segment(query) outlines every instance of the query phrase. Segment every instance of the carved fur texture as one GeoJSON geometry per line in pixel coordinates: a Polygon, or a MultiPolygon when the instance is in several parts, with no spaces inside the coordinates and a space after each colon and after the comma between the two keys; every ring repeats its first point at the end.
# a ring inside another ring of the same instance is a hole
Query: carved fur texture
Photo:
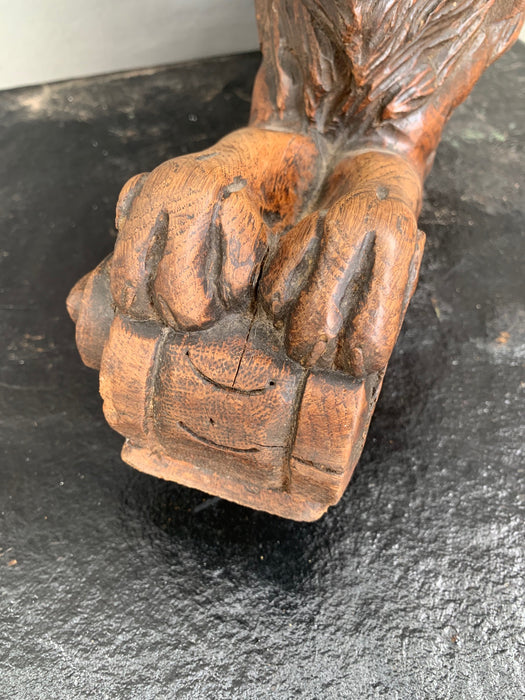
{"type": "Polygon", "coordinates": [[[522,1],[496,0],[306,0],[256,0],[257,15],[264,60],[257,81],[253,113],[254,123],[275,123],[280,120],[293,128],[314,130],[329,137],[352,143],[374,142],[409,152],[419,146],[424,168],[428,169],[443,126],[453,109],[465,98],[480,75],[518,36],[525,6],[522,1]]]}

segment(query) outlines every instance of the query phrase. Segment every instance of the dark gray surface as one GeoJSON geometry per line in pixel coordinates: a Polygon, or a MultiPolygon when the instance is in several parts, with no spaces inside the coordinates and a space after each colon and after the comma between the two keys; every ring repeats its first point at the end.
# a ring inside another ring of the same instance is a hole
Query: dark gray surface
{"type": "Polygon", "coordinates": [[[0,286],[0,420],[0,698],[427,698],[520,699],[525,696],[523,598],[525,588],[523,432],[525,337],[523,254],[524,47],[519,46],[492,67],[449,124],[427,187],[427,202],[420,222],[428,240],[421,280],[392,360],[361,462],[342,502],[316,524],[298,524],[251,511],[136,472],[119,460],[121,438],[104,425],[95,372],[82,367],[63,303],[70,286],[110,250],[113,208],[120,187],[131,174],[151,168],[166,157],[206,147],[224,133],[246,122],[257,55],[207,62],[130,76],[115,76],[0,94],[0,286]]]}

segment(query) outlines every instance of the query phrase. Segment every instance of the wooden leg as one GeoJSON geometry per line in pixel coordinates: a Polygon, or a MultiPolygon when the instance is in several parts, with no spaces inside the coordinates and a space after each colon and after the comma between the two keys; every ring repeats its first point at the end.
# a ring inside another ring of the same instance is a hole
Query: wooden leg
{"type": "Polygon", "coordinates": [[[356,0],[256,0],[263,60],[255,85],[250,127],[230,134],[206,151],[166,161],[152,172],[134,176],[123,189],[117,207],[115,252],[75,286],[68,299],[68,309],[77,326],[77,343],[84,363],[100,370],[100,385],[107,422],[126,438],[122,458],[139,469],[262,510],[298,520],[315,520],[341,497],[359,457],[389,358],[417,281],[425,237],[417,226],[423,181],[430,168],[443,126],[454,107],[465,97],[483,70],[514,41],[523,18],[520,3],[492,0],[437,3],[426,0],[368,3],[356,0]]]}

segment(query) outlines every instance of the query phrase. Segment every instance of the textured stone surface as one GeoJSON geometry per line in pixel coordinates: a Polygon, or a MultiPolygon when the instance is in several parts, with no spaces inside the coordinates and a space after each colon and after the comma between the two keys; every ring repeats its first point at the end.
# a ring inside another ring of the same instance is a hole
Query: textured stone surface
{"type": "Polygon", "coordinates": [[[120,461],[121,438],[104,423],[95,372],[82,367],[63,302],[71,285],[110,251],[114,202],[125,179],[169,156],[203,148],[247,120],[250,86],[259,59],[253,55],[127,76],[114,76],[0,94],[0,288],[0,696],[21,698],[338,698],[521,699],[525,693],[523,599],[525,588],[523,442],[525,335],[523,252],[524,46],[517,46],[489,71],[449,124],[429,181],[421,226],[428,236],[421,280],[387,374],[362,460],[341,503],[316,524],[298,524],[248,510],[136,472],[120,461]]]}

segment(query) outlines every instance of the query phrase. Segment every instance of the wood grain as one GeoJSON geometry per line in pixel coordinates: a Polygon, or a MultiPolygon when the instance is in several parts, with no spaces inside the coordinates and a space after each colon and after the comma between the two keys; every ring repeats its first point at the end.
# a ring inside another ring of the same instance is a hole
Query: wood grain
{"type": "Polygon", "coordinates": [[[358,462],[385,371],[418,277],[426,237],[417,227],[424,184],[444,125],[454,107],[464,99],[483,70],[513,42],[523,21],[524,3],[505,0],[462,0],[454,3],[425,0],[327,0],[255,0],[264,59],[254,87],[251,126],[232,133],[205,151],[165,161],[150,173],[137,174],[122,189],[116,212],[117,239],[114,253],[75,285],[67,301],[81,357],[87,365],[100,370],[100,389],[108,423],[125,437],[123,459],[142,471],[288,518],[313,521],[340,499],[358,462]]]}

